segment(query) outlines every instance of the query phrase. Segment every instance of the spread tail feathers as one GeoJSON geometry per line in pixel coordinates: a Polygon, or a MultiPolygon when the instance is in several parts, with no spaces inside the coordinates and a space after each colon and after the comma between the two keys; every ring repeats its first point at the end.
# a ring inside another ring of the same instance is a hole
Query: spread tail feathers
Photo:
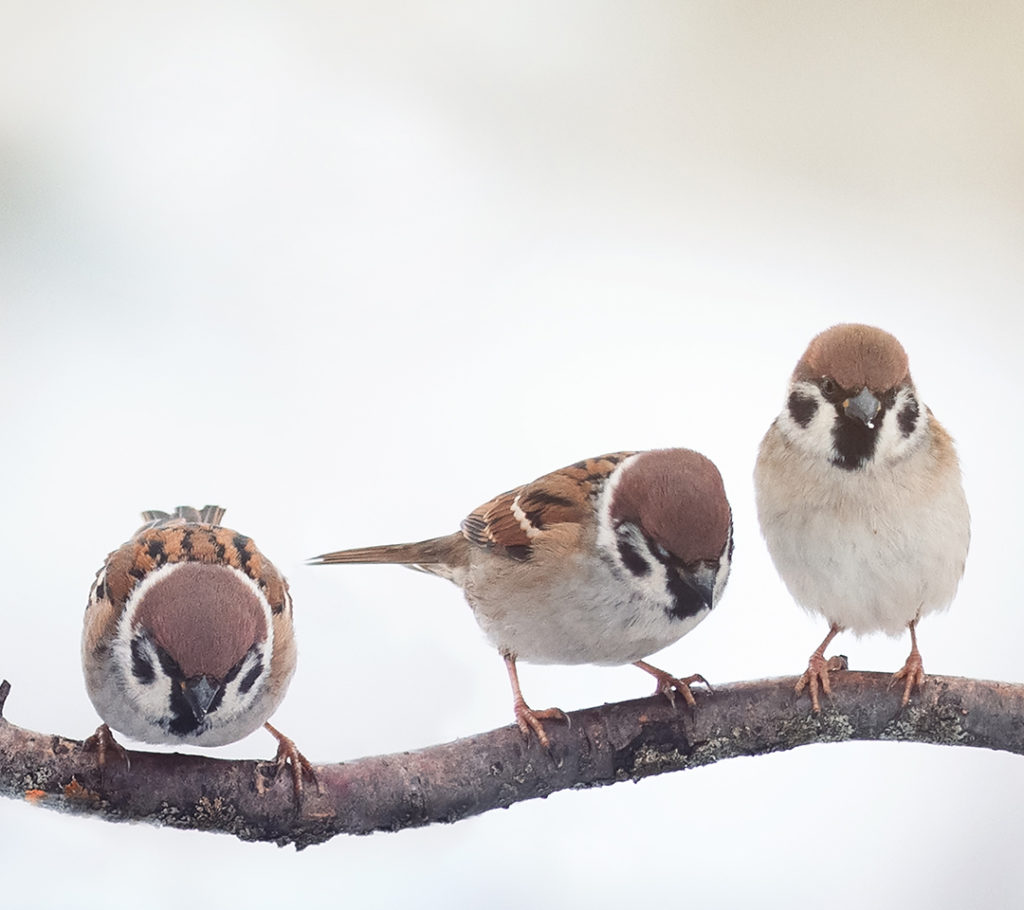
{"type": "Polygon", "coordinates": [[[226,509],[213,505],[207,505],[200,509],[188,506],[177,506],[173,513],[156,510],[147,510],[142,513],[143,520],[147,523],[144,527],[154,527],[166,524],[178,523],[182,521],[215,525],[219,525],[225,513],[226,509]]]}

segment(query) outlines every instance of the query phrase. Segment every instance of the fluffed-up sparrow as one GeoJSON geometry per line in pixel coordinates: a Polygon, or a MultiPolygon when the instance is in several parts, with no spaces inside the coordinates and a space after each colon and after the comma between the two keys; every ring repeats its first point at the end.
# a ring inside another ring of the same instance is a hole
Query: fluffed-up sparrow
{"type": "Polygon", "coordinates": [[[657,678],[658,690],[671,697],[676,689],[690,705],[695,703],[688,684],[704,679],[697,674],[680,680],[642,660],[677,640],[707,616],[722,594],[729,572],[733,546],[731,512],[718,469],[706,457],[685,448],[636,452],[619,452],[581,461],[499,495],[467,515],[458,533],[419,542],[339,551],[313,558],[312,564],[359,563],[399,563],[446,578],[461,587],[485,635],[503,656],[513,691],[515,719],[526,736],[532,730],[546,749],[550,744],[540,720],[565,718],[560,709],[533,710],[525,703],[518,681],[516,659],[537,663],[618,665],[631,662],[657,678]]]}
{"type": "Polygon", "coordinates": [[[144,524],[131,539],[108,555],[93,584],[85,616],[82,646],[83,667],[88,694],[104,723],[89,743],[98,747],[101,765],[110,746],[123,753],[110,734],[110,727],[140,742],[218,746],[239,740],[263,725],[278,741],[277,770],[290,762],[296,795],[301,792],[303,774],[315,780],[312,767],[291,741],[266,722],[284,697],[296,664],[291,598],[286,581],[249,538],[220,525],[225,509],[209,505],[200,510],[180,506],[172,514],[156,511],[143,512],[144,524]]]}
{"type": "Polygon", "coordinates": [[[921,402],[910,376],[907,356],[899,341],[885,331],[864,325],[844,324],[827,329],[812,340],[792,373],[785,406],[762,440],[755,470],[756,501],[761,528],[774,564],[795,600],[810,611],[822,614],[830,624],[829,634],[811,656],[796,692],[808,688],[814,712],[820,711],[818,688],[831,695],[826,648],[839,631],[900,633],[909,627],[912,647],[904,667],[893,676],[893,683],[903,679],[903,706],[925,678],[915,628],[922,615],[946,608],[955,596],[968,552],[970,520],[957,457],[950,435],[921,402]]]}

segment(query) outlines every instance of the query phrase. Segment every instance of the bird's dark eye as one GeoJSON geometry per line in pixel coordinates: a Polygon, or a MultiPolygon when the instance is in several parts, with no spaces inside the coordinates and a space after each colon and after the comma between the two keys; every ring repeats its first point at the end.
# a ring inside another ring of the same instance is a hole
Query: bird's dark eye
{"type": "Polygon", "coordinates": [[[824,397],[831,402],[837,401],[843,395],[843,391],[835,380],[826,376],[819,381],[819,387],[824,397]]]}

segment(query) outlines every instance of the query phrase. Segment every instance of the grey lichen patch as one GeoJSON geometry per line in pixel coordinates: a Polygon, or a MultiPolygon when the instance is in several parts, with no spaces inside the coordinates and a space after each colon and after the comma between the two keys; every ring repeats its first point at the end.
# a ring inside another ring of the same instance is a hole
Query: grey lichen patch
{"type": "Polygon", "coordinates": [[[219,797],[211,798],[203,796],[195,805],[192,812],[184,811],[180,808],[165,803],[150,818],[153,822],[170,827],[201,830],[226,831],[236,833],[239,826],[239,812],[233,804],[219,797]]]}
{"type": "Polygon", "coordinates": [[[160,824],[164,824],[173,827],[178,826],[182,826],[181,822],[182,814],[178,807],[168,804],[166,801],[161,804],[161,808],[152,816],[153,820],[160,824]]]}
{"type": "Polygon", "coordinates": [[[826,708],[817,715],[809,712],[805,715],[787,719],[782,723],[776,736],[777,744],[776,749],[783,750],[810,743],[846,742],[852,739],[855,731],[854,725],[846,714],[826,708]]]}
{"type": "Polygon", "coordinates": [[[531,761],[527,761],[518,772],[512,774],[511,777],[516,784],[521,786],[529,780],[532,780],[538,775],[531,761]]]}
{"type": "Polygon", "coordinates": [[[897,741],[911,740],[925,743],[951,745],[970,745],[974,739],[964,726],[964,711],[960,706],[952,704],[941,704],[925,708],[909,706],[887,724],[880,734],[878,739],[897,741]]]}
{"type": "Polygon", "coordinates": [[[687,764],[688,756],[674,747],[653,745],[643,745],[635,752],[628,776],[635,780],[677,769],[687,764]]]}
{"type": "Polygon", "coordinates": [[[38,767],[24,770],[15,781],[15,792],[31,790],[41,790],[52,792],[60,789],[60,775],[54,765],[44,764],[38,767]]]}
{"type": "Polygon", "coordinates": [[[720,760],[739,756],[745,753],[737,747],[737,737],[724,737],[709,740],[695,745],[694,749],[688,757],[685,767],[697,767],[713,763],[720,760]]]}
{"type": "Polygon", "coordinates": [[[210,798],[203,795],[196,804],[193,816],[194,826],[201,829],[211,829],[226,830],[230,829],[238,816],[238,812],[234,804],[219,797],[210,798]]]}

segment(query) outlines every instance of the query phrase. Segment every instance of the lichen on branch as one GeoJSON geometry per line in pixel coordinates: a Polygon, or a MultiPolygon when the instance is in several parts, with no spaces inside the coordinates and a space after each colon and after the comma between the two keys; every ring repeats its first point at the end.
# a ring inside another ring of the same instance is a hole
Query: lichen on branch
{"type": "Polygon", "coordinates": [[[794,695],[795,678],[739,682],[696,693],[696,708],[658,696],[571,712],[569,724],[549,723],[550,753],[511,726],[419,750],[315,766],[323,792],[308,786],[297,805],[288,774],[275,778],[273,763],[129,751],[130,765],[113,758],[102,769],[80,741],[16,727],[2,716],[10,686],[0,683],[0,794],[58,810],[88,814],[111,821],[144,821],[173,827],[230,833],[242,839],[308,846],[342,833],[359,834],[454,821],[565,789],[599,786],[697,767],[735,756],[753,756],[818,743],[858,740],[892,740],[978,747],[1024,754],[1024,685],[930,675],[906,708],[900,708],[900,692],[888,689],[888,674],[844,671],[836,674],[834,690],[818,715],[811,714],[807,698],[794,695]]]}

